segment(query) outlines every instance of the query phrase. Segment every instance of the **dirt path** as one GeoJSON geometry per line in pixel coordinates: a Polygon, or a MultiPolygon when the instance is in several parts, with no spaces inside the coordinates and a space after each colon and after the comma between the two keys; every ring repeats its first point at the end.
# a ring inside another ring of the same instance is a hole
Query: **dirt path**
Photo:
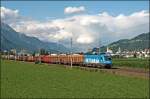
{"type": "Polygon", "coordinates": [[[128,76],[136,77],[141,78],[149,79],[149,70],[142,69],[136,68],[122,67],[117,67],[119,68],[105,69],[101,69],[104,71],[115,74],[119,75],[128,76]]]}
{"type": "Polygon", "coordinates": [[[110,69],[100,69],[94,68],[84,67],[80,67],[80,69],[91,71],[96,71],[94,72],[98,71],[103,72],[107,72],[115,75],[130,76],[140,78],[149,79],[150,76],[149,75],[150,71],[149,73],[149,70],[142,69],[136,68],[123,67],[119,67],[110,69]]]}

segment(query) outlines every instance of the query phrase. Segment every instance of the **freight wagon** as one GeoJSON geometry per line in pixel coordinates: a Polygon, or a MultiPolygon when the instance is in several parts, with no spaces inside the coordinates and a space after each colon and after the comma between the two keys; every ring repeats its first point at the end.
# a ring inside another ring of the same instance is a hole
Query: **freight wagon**
{"type": "Polygon", "coordinates": [[[71,64],[71,60],[73,65],[78,65],[82,64],[84,59],[83,56],[84,55],[80,55],[76,54],[77,55],[61,55],[59,56],[59,60],[61,64],[71,64]]]}
{"type": "Polygon", "coordinates": [[[34,57],[32,56],[28,56],[27,59],[28,62],[34,62],[34,57]]]}
{"type": "Polygon", "coordinates": [[[42,62],[47,63],[51,63],[51,56],[49,55],[45,55],[44,57],[43,55],[43,58],[42,62]]]}
{"type": "MultiPolygon", "coordinates": [[[[104,53],[101,54],[95,55],[84,54],[82,55],[78,54],[68,55],[64,54],[56,55],[57,54],[53,55],[48,55],[32,56],[17,56],[17,58],[16,59],[20,61],[25,61],[38,63],[40,62],[52,64],[63,64],[70,65],[72,61],[72,65],[86,66],[91,67],[95,67],[100,68],[102,67],[111,68],[112,64],[112,61],[110,56],[104,53]]],[[[13,57],[10,59],[14,59],[13,57]]]]}

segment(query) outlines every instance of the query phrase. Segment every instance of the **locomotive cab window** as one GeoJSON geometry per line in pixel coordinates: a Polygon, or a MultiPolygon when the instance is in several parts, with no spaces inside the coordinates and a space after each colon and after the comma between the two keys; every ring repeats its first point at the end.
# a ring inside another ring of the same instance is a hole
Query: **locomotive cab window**
{"type": "Polygon", "coordinates": [[[110,61],[111,59],[111,57],[105,56],[104,57],[106,61],[110,61]]]}
{"type": "Polygon", "coordinates": [[[100,60],[103,61],[103,59],[104,58],[100,57],[100,60]]]}

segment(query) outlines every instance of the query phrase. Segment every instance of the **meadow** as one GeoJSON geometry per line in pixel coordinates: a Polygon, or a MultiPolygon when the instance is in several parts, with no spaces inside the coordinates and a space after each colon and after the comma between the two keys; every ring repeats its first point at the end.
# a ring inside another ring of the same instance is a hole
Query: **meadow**
{"type": "Polygon", "coordinates": [[[132,58],[114,58],[112,59],[113,63],[113,66],[116,67],[126,67],[139,68],[149,69],[150,61],[148,58],[146,59],[132,58]]]}
{"type": "Polygon", "coordinates": [[[145,79],[130,77],[116,75],[103,72],[93,72],[82,70],[75,68],[70,68],[60,65],[41,64],[37,64],[25,62],[2,60],[1,63],[1,98],[149,98],[149,81],[145,79]]]}

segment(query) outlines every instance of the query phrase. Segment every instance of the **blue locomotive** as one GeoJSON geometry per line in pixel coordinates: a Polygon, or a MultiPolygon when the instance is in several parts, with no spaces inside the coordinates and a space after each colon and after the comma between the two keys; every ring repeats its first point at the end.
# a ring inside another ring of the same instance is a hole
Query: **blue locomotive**
{"type": "Polygon", "coordinates": [[[105,53],[102,53],[94,55],[92,54],[85,54],[84,57],[84,64],[87,66],[96,67],[100,67],[111,68],[112,67],[112,63],[111,56],[105,53]]]}

